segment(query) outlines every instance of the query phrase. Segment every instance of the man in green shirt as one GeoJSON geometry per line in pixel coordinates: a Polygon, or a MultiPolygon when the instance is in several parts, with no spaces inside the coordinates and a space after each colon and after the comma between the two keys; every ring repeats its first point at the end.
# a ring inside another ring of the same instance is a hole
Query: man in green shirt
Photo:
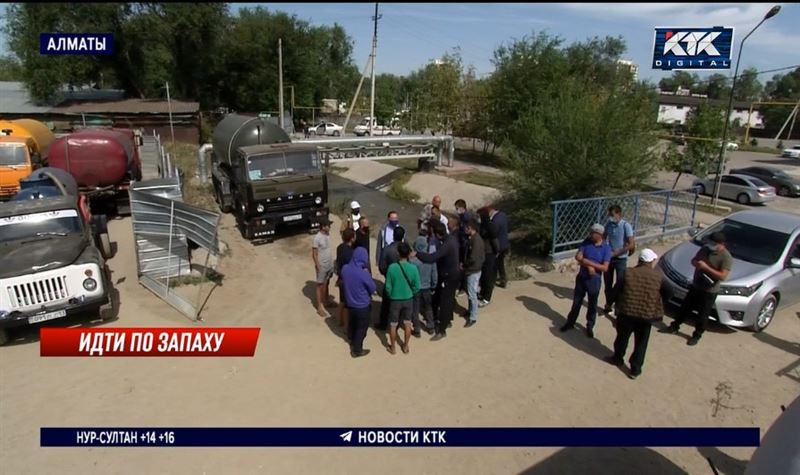
{"type": "Polygon", "coordinates": [[[397,339],[397,326],[402,321],[404,329],[404,340],[401,344],[402,353],[409,353],[409,343],[412,332],[412,314],[414,309],[413,302],[414,296],[420,291],[420,277],[417,267],[408,261],[411,250],[410,246],[404,242],[400,242],[397,247],[400,260],[391,264],[388,268],[385,281],[386,294],[390,300],[389,311],[390,343],[387,349],[392,355],[396,353],[395,347],[397,339]]]}
{"type": "Polygon", "coordinates": [[[697,253],[692,261],[695,271],[692,284],[683,302],[678,317],[661,333],[677,333],[681,324],[692,315],[693,311],[697,311],[694,334],[686,343],[692,347],[698,343],[706,328],[708,317],[712,310],[721,287],[721,283],[728,278],[732,265],[733,258],[725,245],[726,240],[723,232],[714,232],[709,237],[708,241],[697,253]]]}

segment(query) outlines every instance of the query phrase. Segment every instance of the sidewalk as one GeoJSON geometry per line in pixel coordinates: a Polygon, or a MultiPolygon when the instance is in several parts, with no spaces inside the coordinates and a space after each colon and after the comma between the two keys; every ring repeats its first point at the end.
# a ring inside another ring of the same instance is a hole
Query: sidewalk
{"type": "MultiPolygon", "coordinates": [[[[499,197],[499,192],[492,188],[459,181],[444,176],[428,173],[415,173],[407,183],[406,188],[420,195],[420,201],[427,204],[434,195],[441,195],[444,211],[449,212],[454,212],[453,204],[458,199],[464,199],[467,203],[469,208],[476,209],[491,202],[499,197]]],[[[382,190],[388,183],[383,178],[399,169],[389,163],[377,161],[363,161],[336,165],[348,169],[339,175],[367,187],[373,184],[381,184],[376,189],[382,190]]]]}

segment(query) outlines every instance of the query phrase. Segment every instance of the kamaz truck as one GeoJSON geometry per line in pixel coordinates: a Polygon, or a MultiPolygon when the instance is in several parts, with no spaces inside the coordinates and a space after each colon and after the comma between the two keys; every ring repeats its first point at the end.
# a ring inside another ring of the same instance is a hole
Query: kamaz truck
{"type": "Polygon", "coordinates": [[[232,114],[225,117],[214,129],[212,147],[212,179],[216,201],[222,212],[234,214],[239,229],[243,237],[256,243],[271,242],[282,229],[289,227],[303,227],[312,232],[318,230],[320,220],[328,217],[328,181],[315,146],[292,143],[288,134],[276,124],[254,117],[232,114]]]}

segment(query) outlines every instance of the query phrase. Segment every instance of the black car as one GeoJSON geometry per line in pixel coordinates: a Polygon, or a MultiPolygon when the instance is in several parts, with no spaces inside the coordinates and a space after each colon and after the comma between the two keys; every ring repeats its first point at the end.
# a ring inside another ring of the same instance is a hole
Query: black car
{"type": "Polygon", "coordinates": [[[742,174],[758,178],[775,188],[778,195],[783,196],[800,196],[800,180],[789,175],[783,171],[773,167],[765,166],[756,166],[739,169],[730,170],[730,174],[742,174]]]}

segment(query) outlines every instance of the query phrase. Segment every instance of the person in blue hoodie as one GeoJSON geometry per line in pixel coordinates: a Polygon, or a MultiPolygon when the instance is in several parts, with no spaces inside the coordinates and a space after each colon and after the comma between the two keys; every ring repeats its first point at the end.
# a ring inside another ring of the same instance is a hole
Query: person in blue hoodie
{"type": "Polygon", "coordinates": [[[371,310],[371,296],[376,293],[376,285],[368,269],[368,251],[362,247],[357,247],[350,262],[342,267],[341,275],[344,285],[344,295],[350,318],[349,323],[348,334],[351,344],[351,357],[356,358],[364,356],[371,351],[363,348],[363,343],[369,327],[371,310]]]}

